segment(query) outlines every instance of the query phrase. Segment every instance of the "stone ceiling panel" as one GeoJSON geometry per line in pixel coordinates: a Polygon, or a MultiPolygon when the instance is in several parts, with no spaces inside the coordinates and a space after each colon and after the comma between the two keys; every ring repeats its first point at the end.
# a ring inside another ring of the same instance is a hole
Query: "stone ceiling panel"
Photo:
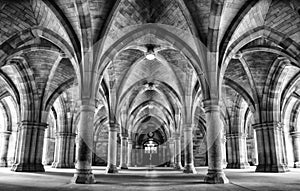
{"type": "Polygon", "coordinates": [[[248,13],[248,14],[244,16],[244,17],[237,28],[232,37],[231,42],[231,43],[238,39],[241,36],[250,30],[251,30],[260,26],[263,26],[265,23],[265,19],[272,1],[273,0],[260,0],[248,13]]]}
{"type": "Polygon", "coordinates": [[[233,20],[237,15],[241,8],[247,1],[248,0],[225,0],[224,8],[222,13],[223,15],[221,18],[220,25],[220,29],[219,40],[222,39],[226,31],[233,20]]]}
{"type": "Polygon", "coordinates": [[[289,5],[287,3],[285,0],[275,0],[277,1],[273,1],[271,5],[268,13],[266,19],[265,25],[275,29],[276,30],[284,34],[292,39],[298,43],[300,43],[300,18],[297,12],[289,5]]]}
{"type": "Polygon", "coordinates": [[[47,84],[49,75],[54,64],[58,58],[59,54],[53,54],[53,52],[43,51],[34,51],[32,52],[26,53],[24,56],[29,66],[33,72],[33,75],[36,83],[36,87],[39,95],[43,95],[43,92],[47,84]]]}
{"type": "Polygon", "coordinates": [[[77,35],[78,39],[81,39],[81,35],[79,22],[77,10],[75,6],[75,1],[73,0],[54,0],[54,1],[61,10],[68,20],[72,26],[74,30],[77,35]]]}
{"type": "Polygon", "coordinates": [[[278,55],[266,52],[255,52],[257,53],[246,54],[243,56],[245,59],[246,63],[247,63],[253,77],[257,90],[261,97],[262,93],[271,65],[273,64],[276,59],[278,55]]]}
{"type": "Polygon", "coordinates": [[[201,39],[202,39],[204,44],[206,44],[208,31],[209,17],[211,6],[211,0],[200,0],[202,1],[196,0],[184,0],[184,1],[192,16],[195,24],[198,29],[199,34],[201,39]]]}
{"type": "Polygon", "coordinates": [[[250,94],[252,92],[248,77],[240,61],[236,59],[233,59],[229,64],[227,69],[225,73],[225,77],[230,79],[234,81],[243,88],[250,94]]]}
{"type": "Polygon", "coordinates": [[[63,84],[69,80],[74,79],[74,84],[78,83],[77,82],[75,71],[72,65],[68,59],[62,59],[59,64],[55,71],[53,71],[55,75],[51,74],[53,75],[52,79],[48,79],[51,80],[46,83],[48,83],[47,96],[45,100],[47,100],[57,89],[58,88],[63,84]]]}
{"type": "Polygon", "coordinates": [[[0,10],[0,44],[1,44],[9,38],[15,34],[28,28],[38,25],[38,24],[31,6],[26,0],[25,2],[19,3],[8,3],[4,4],[0,10]]]}

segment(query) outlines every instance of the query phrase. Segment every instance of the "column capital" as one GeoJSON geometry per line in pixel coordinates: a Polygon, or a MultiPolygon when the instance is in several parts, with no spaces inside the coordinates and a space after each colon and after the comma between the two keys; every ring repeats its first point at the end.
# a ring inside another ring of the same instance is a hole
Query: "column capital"
{"type": "Polygon", "coordinates": [[[294,132],[290,132],[291,137],[296,138],[300,138],[300,131],[292,131],[294,132]]]}
{"type": "Polygon", "coordinates": [[[175,141],[176,140],[180,139],[181,136],[180,133],[175,133],[174,136],[175,141]]]}
{"type": "Polygon", "coordinates": [[[0,132],[0,135],[7,135],[7,136],[12,134],[12,132],[10,131],[2,131],[4,132],[0,132]]]}
{"type": "Polygon", "coordinates": [[[133,140],[130,138],[127,139],[128,144],[133,144],[133,140]]]}
{"type": "Polygon", "coordinates": [[[171,144],[173,144],[175,140],[174,138],[169,138],[169,141],[167,141],[171,144]]]}
{"type": "Polygon", "coordinates": [[[185,123],[187,124],[183,124],[183,130],[186,131],[192,131],[194,127],[195,124],[191,123],[185,123]]]}
{"type": "Polygon", "coordinates": [[[264,123],[260,123],[254,124],[252,125],[253,129],[257,130],[268,129],[282,130],[283,128],[283,123],[281,122],[262,122],[264,123]]]}
{"type": "Polygon", "coordinates": [[[247,134],[245,133],[238,132],[234,133],[230,133],[226,134],[226,138],[228,139],[233,138],[246,138],[247,136],[247,134]]]}
{"type": "Polygon", "coordinates": [[[61,137],[76,137],[76,134],[74,133],[60,132],[56,132],[56,136],[61,137]]]}
{"type": "Polygon", "coordinates": [[[128,138],[128,134],[126,133],[120,133],[121,140],[122,139],[127,139],[128,138]]]}
{"type": "Polygon", "coordinates": [[[78,102],[80,105],[81,106],[91,106],[95,107],[96,101],[95,99],[89,98],[80,98],[82,99],[78,100],[78,102]]]}
{"type": "Polygon", "coordinates": [[[94,114],[95,110],[95,105],[80,105],[80,111],[83,112],[93,112],[94,114]]]}
{"type": "Polygon", "coordinates": [[[209,100],[204,100],[203,103],[204,108],[205,112],[205,113],[212,112],[219,112],[220,110],[220,100],[216,99],[211,99],[209,100]]]}
{"type": "Polygon", "coordinates": [[[109,131],[117,131],[120,127],[121,126],[117,123],[109,123],[109,131]]]}
{"type": "Polygon", "coordinates": [[[22,121],[18,123],[18,129],[21,129],[19,130],[27,128],[27,129],[31,128],[30,129],[38,128],[37,129],[45,130],[47,128],[48,124],[46,123],[40,123],[28,121],[22,121]]]}

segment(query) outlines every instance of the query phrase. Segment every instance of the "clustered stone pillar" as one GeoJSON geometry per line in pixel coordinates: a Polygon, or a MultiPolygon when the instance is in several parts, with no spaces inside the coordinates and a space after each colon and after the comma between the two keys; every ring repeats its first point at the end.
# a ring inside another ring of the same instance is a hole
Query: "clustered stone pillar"
{"type": "Polygon", "coordinates": [[[213,101],[209,100],[204,102],[205,111],[206,115],[207,127],[207,137],[208,159],[208,171],[207,176],[206,176],[204,181],[207,183],[220,184],[228,183],[229,181],[225,175],[224,170],[223,172],[222,149],[222,139],[223,133],[222,122],[220,118],[220,107],[217,101],[213,101]]]}
{"type": "Polygon", "coordinates": [[[175,137],[175,166],[174,168],[178,170],[181,170],[183,168],[181,162],[181,143],[180,134],[176,134],[175,137]]]}
{"type": "Polygon", "coordinates": [[[223,168],[226,168],[227,167],[226,152],[226,136],[223,136],[222,139],[222,154],[223,168]]]}
{"type": "Polygon", "coordinates": [[[184,173],[196,173],[196,170],[194,166],[193,155],[193,124],[185,124],[183,129],[184,133],[184,137],[185,161],[184,173]]]}
{"type": "Polygon", "coordinates": [[[251,165],[256,166],[254,165],[258,165],[258,158],[257,143],[257,138],[256,133],[257,132],[253,131],[253,135],[252,146],[253,147],[252,151],[251,160],[251,165]]]}
{"type": "Polygon", "coordinates": [[[120,168],[123,169],[128,169],[126,162],[127,150],[126,144],[127,142],[127,137],[124,135],[122,135],[121,140],[121,148],[120,163],[120,168]]]}
{"type": "Polygon", "coordinates": [[[78,129],[78,137],[77,139],[78,143],[76,149],[77,154],[76,155],[77,159],[76,166],[76,171],[72,180],[72,182],[76,183],[85,184],[91,184],[96,182],[91,168],[92,159],[93,139],[93,130],[94,130],[93,126],[94,118],[95,106],[92,104],[82,104],[80,108],[80,119],[78,129]]]}
{"type": "Polygon", "coordinates": [[[127,140],[128,145],[127,146],[127,167],[132,167],[132,155],[133,143],[131,139],[129,137],[127,140]]]}
{"type": "Polygon", "coordinates": [[[0,167],[6,167],[8,166],[7,159],[9,145],[9,141],[11,133],[12,132],[7,131],[5,132],[1,132],[0,134],[1,138],[0,149],[0,167]]]}
{"type": "Polygon", "coordinates": [[[246,138],[246,134],[242,133],[233,133],[227,135],[228,143],[228,147],[230,148],[228,151],[228,163],[227,168],[242,169],[249,168],[250,166],[248,162],[247,151],[246,138]]]}
{"type": "Polygon", "coordinates": [[[53,139],[50,134],[50,127],[48,127],[45,132],[44,145],[45,143],[44,147],[43,156],[44,154],[43,164],[46,165],[51,165],[54,161],[54,152],[52,152],[56,150],[52,149],[55,147],[55,142],[54,144],[53,139]]]}
{"type": "Polygon", "coordinates": [[[283,133],[282,124],[277,122],[269,122],[271,123],[267,123],[255,124],[253,125],[253,129],[255,129],[257,138],[258,156],[258,161],[259,163],[256,169],[256,172],[283,172],[287,171],[287,166],[284,162],[285,160],[284,155],[285,155],[283,139],[283,133]]]}
{"type": "Polygon", "coordinates": [[[166,145],[162,145],[162,158],[164,166],[168,165],[166,164],[167,160],[166,151],[167,147],[166,149],[166,145]]]}
{"type": "Polygon", "coordinates": [[[294,168],[300,168],[300,132],[292,132],[291,134],[293,147],[294,157],[294,168]]]}
{"type": "Polygon", "coordinates": [[[109,126],[109,131],[108,148],[108,158],[107,165],[108,165],[106,169],[106,173],[117,173],[118,171],[116,166],[117,158],[117,131],[119,127],[119,125],[115,123],[110,123],[109,126]]]}
{"type": "Polygon", "coordinates": [[[19,123],[18,130],[18,139],[16,151],[15,162],[12,167],[12,171],[23,172],[45,172],[44,167],[42,164],[42,159],[44,139],[44,135],[47,124],[45,123],[39,123],[24,121],[23,121],[19,123]]]}
{"type": "Polygon", "coordinates": [[[75,137],[76,135],[72,133],[70,133],[58,132],[57,134],[56,132],[56,136],[55,155],[55,159],[51,166],[54,168],[74,168],[74,160],[73,162],[74,155],[75,137]]]}
{"type": "Polygon", "coordinates": [[[169,140],[169,144],[170,158],[170,167],[175,167],[175,159],[174,161],[175,157],[174,159],[175,155],[175,145],[174,138],[170,138],[169,140]]]}

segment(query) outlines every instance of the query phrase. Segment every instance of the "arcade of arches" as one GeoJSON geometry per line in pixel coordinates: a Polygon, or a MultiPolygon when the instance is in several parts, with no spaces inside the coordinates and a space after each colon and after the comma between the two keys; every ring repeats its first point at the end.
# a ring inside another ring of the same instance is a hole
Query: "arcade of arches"
{"type": "Polygon", "coordinates": [[[107,166],[106,173],[115,173],[133,167],[172,167],[185,173],[196,173],[195,167],[208,165],[208,171],[204,181],[208,183],[229,183],[223,168],[248,168],[255,165],[257,172],[286,172],[290,168],[300,168],[300,150],[300,2],[296,0],[23,0],[0,0],[0,165],[18,172],[44,172],[44,165],[50,165],[54,168],[77,168],[72,181],[76,183],[94,183],[95,179],[91,166],[107,166]]]}

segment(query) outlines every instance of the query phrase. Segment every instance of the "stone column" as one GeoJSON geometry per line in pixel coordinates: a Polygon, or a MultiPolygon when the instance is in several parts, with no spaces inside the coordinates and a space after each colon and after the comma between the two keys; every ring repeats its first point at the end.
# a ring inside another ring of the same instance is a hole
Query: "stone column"
{"type": "Polygon", "coordinates": [[[258,156],[258,163],[259,163],[256,169],[256,172],[284,172],[288,170],[286,164],[284,164],[283,154],[284,154],[282,138],[281,137],[283,136],[282,131],[282,124],[278,122],[268,122],[270,123],[255,124],[253,125],[253,129],[255,129],[257,138],[258,156]]]}
{"type": "Polygon", "coordinates": [[[170,160],[170,167],[175,167],[175,143],[174,138],[170,138],[169,141],[170,160]]]}
{"type": "Polygon", "coordinates": [[[242,169],[249,168],[250,166],[248,162],[247,151],[246,138],[246,134],[242,133],[233,133],[231,134],[227,134],[228,144],[228,146],[232,149],[229,149],[228,156],[230,156],[228,159],[228,163],[227,168],[242,169]]]}
{"type": "Polygon", "coordinates": [[[119,125],[114,123],[110,123],[112,124],[109,124],[109,131],[108,148],[108,162],[107,160],[108,165],[106,169],[106,173],[117,173],[118,171],[116,166],[117,158],[117,131],[119,127],[119,125]]]}
{"type": "Polygon", "coordinates": [[[9,140],[11,133],[12,132],[7,131],[5,132],[1,132],[0,134],[1,138],[0,141],[1,139],[0,150],[0,167],[6,167],[8,166],[7,159],[9,144],[9,140]]]}
{"type": "Polygon", "coordinates": [[[74,150],[75,134],[70,133],[58,132],[56,134],[56,142],[55,151],[56,155],[55,156],[55,160],[52,164],[52,167],[55,168],[74,168],[74,163],[73,158],[74,150]]]}
{"type": "Polygon", "coordinates": [[[184,133],[184,137],[185,161],[184,173],[196,173],[196,170],[194,166],[193,155],[193,124],[185,124],[183,128],[184,133]]]}
{"type": "Polygon", "coordinates": [[[132,155],[133,143],[131,139],[128,139],[127,142],[128,142],[127,149],[127,167],[132,167],[132,155]]]}
{"type": "Polygon", "coordinates": [[[167,163],[166,156],[166,145],[162,145],[162,155],[163,163],[166,167],[166,161],[167,163]]]}
{"type": "Polygon", "coordinates": [[[51,127],[49,127],[47,128],[45,133],[46,133],[44,140],[44,145],[45,143],[43,153],[43,164],[46,165],[51,165],[54,161],[54,155],[55,149],[52,149],[56,146],[55,145],[53,138],[51,138],[50,134],[50,130],[49,128],[51,127]]]}
{"type": "Polygon", "coordinates": [[[257,138],[255,130],[253,133],[253,149],[252,160],[252,164],[254,165],[258,165],[258,155],[257,142],[257,138]]]}
{"type": "Polygon", "coordinates": [[[292,132],[291,134],[293,147],[294,157],[294,168],[300,168],[300,132],[292,132]]]}
{"type": "Polygon", "coordinates": [[[181,145],[180,134],[176,134],[175,137],[175,166],[174,168],[178,170],[181,170],[183,168],[181,162],[181,145]]]}
{"type": "Polygon", "coordinates": [[[120,168],[123,169],[128,169],[126,162],[127,152],[126,141],[127,143],[127,137],[124,135],[122,135],[121,140],[121,148],[120,163],[120,168]]]}
{"type": "Polygon", "coordinates": [[[225,175],[224,170],[223,172],[222,149],[223,126],[223,124],[220,117],[220,107],[218,103],[218,101],[208,100],[204,102],[204,107],[206,115],[207,129],[207,137],[208,159],[208,171],[207,175],[204,180],[206,183],[221,184],[228,183],[229,181],[225,175]]]}
{"type": "Polygon", "coordinates": [[[75,160],[74,162],[75,154],[75,142],[76,134],[74,133],[72,133],[68,135],[68,148],[67,152],[68,152],[66,160],[67,165],[68,163],[69,168],[74,168],[75,166],[75,160]]]}
{"type": "Polygon", "coordinates": [[[19,123],[18,130],[18,140],[17,144],[16,151],[15,161],[12,167],[12,171],[23,172],[45,172],[44,167],[42,164],[42,159],[44,139],[45,128],[47,127],[47,123],[39,123],[24,121],[23,121],[19,123]]]}
{"type": "Polygon", "coordinates": [[[222,154],[223,168],[226,168],[227,167],[226,152],[226,136],[223,136],[222,139],[222,154]]]}
{"type": "Polygon", "coordinates": [[[72,182],[82,184],[91,184],[96,182],[91,168],[92,159],[93,141],[93,133],[94,129],[93,127],[94,119],[95,105],[90,103],[85,103],[81,105],[80,110],[80,119],[78,129],[78,143],[76,147],[77,157],[76,167],[76,171],[72,180],[72,182]]]}

